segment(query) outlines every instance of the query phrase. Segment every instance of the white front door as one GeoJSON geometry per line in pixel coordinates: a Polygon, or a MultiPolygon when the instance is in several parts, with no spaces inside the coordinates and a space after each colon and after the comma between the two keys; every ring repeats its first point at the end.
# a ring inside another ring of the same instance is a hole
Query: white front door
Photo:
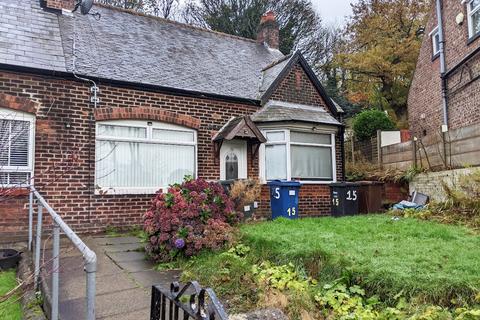
{"type": "Polygon", "coordinates": [[[246,141],[240,140],[233,140],[231,141],[224,141],[221,148],[220,153],[220,172],[221,180],[240,179],[247,179],[247,145],[246,141]]]}

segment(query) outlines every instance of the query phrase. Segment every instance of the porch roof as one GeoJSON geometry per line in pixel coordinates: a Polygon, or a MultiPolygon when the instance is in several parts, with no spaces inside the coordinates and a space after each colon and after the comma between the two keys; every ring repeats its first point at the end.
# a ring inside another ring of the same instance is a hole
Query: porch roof
{"type": "Polygon", "coordinates": [[[232,140],[236,138],[253,140],[256,142],[262,143],[266,142],[266,139],[250,118],[250,116],[243,116],[239,117],[231,118],[215,135],[212,140],[215,142],[219,142],[225,140],[232,140]]]}

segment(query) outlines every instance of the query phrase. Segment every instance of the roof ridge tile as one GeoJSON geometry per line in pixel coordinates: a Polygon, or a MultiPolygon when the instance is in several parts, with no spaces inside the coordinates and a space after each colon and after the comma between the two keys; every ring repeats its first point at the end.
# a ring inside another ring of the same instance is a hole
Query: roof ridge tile
{"type": "Polygon", "coordinates": [[[203,32],[215,34],[217,35],[244,41],[261,44],[257,40],[239,36],[229,34],[222,32],[200,27],[196,26],[186,23],[179,22],[177,21],[164,18],[143,13],[135,11],[131,9],[127,9],[113,6],[111,5],[99,3],[95,3],[95,6],[98,6],[107,9],[115,10],[121,12],[128,13],[134,15],[151,19],[159,21],[176,25],[182,27],[203,32]]]}

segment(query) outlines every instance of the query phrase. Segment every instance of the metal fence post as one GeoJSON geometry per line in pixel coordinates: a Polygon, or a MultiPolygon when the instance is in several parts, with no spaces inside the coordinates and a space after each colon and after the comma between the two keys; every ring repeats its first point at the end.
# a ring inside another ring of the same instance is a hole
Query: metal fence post
{"type": "Polygon", "coordinates": [[[59,266],[60,244],[60,228],[59,226],[55,221],[53,229],[53,253],[52,276],[52,292],[51,315],[51,320],[58,320],[59,300],[59,266]]]}
{"type": "Polygon", "coordinates": [[[28,250],[31,251],[32,251],[33,231],[33,192],[34,191],[30,190],[29,195],[29,224],[28,243],[28,250]]]}
{"type": "Polygon", "coordinates": [[[94,254],[92,251],[93,255],[92,261],[88,262],[85,266],[86,278],[86,305],[87,309],[86,320],[95,320],[95,306],[96,284],[96,269],[97,265],[95,252],[94,254]]]}
{"type": "Polygon", "coordinates": [[[37,220],[36,241],[35,246],[36,244],[35,253],[35,261],[34,282],[34,286],[36,290],[38,287],[38,280],[40,272],[40,258],[41,244],[42,222],[43,218],[42,217],[42,213],[43,207],[40,203],[38,206],[37,220]]]}

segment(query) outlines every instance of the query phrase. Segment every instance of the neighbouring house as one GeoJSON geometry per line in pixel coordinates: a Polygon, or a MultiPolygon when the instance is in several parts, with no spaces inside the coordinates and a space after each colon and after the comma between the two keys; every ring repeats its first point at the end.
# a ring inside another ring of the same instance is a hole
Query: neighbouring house
{"type": "MultiPolygon", "coordinates": [[[[183,179],[187,175],[211,180],[258,178],[263,182],[274,179],[301,180],[304,184],[299,197],[301,216],[326,215],[330,213],[329,183],[343,179],[343,139],[342,110],[328,97],[314,73],[300,52],[284,56],[279,50],[278,25],[271,11],[262,17],[257,40],[246,39],[111,7],[95,5],[87,16],[72,11],[72,0],[0,0],[0,147],[0,182],[4,192],[0,204],[0,232],[22,234],[27,227],[27,193],[22,187],[31,181],[76,232],[95,232],[105,230],[105,226],[124,226],[140,224],[155,192],[183,179]]],[[[269,191],[264,185],[259,213],[266,216],[269,211],[269,191]]]]}
{"type": "MultiPolygon", "coordinates": [[[[480,2],[473,0],[440,0],[432,2],[432,6],[416,68],[408,99],[409,126],[412,132],[425,146],[431,167],[458,167],[468,165],[480,165],[480,147],[478,143],[480,136],[480,108],[480,2]]],[[[421,152],[416,156],[426,158],[425,153],[421,152]]]]}

